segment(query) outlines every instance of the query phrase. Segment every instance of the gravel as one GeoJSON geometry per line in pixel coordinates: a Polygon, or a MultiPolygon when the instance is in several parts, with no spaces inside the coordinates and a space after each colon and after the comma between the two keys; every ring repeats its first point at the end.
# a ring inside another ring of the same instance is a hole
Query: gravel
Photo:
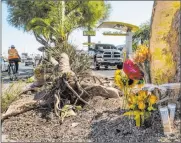
{"type": "MultiPolygon", "coordinates": [[[[164,136],[161,122],[159,112],[157,111],[154,113],[151,119],[152,121],[152,126],[148,127],[135,127],[135,122],[127,117],[120,116],[124,111],[120,109],[120,101],[117,99],[107,99],[100,97],[94,97],[90,102],[97,110],[90,109],[86,107],[81,111],[77,112],[77,116],[73,116],[65,119],[65,120],[61,125],[58,119],[53,112],[49,110],[44,108],[30,111],[11,118],[4,121],[2,125],[3,127],[3,134],[8,135],[9,139],[19,142],[121,142],[125,143],[130,142],[156,142],[160,141],[164,142],[169,141],[178,141],[180,137],[178,133],[168,137],[164,136]]],[[[176,125],[178,128],[180,125],[180,112],[177,112],[176,125]]]]}

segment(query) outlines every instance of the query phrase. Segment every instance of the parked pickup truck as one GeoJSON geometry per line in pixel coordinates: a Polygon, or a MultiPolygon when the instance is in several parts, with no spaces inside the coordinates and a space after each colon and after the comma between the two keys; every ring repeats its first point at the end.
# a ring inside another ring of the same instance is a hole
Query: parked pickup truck
{"type": "Polygon", "coordinates": [[[95,52],[94,57],[94,65],[97,70],[101,69],[100,68],[100,66],[105,66],[103,67],[108,68],[110,66],[115,66],[119,64],[123,59],[122,60],[122,55],[121,51],[117,49],[114,45],[108,44],[98,44],[93,48],[95,52]]]}

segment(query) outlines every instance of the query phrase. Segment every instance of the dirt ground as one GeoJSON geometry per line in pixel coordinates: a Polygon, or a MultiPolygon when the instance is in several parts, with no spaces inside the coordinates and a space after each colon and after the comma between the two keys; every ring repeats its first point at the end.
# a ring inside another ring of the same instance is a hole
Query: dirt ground
{"type": "MultiPolygon", "coordinates": [[[[168,137],[164,137],[160,116],[158,111],[155,112],[152,117],[152,126],[148,127],[144,127],[138,128],[134,126],[134,121],[126,117],[121,116],[124,111],[120,109],[121,103],[120,99],[106,99],[102,97],[97,96],[90,100],[90,104],[94,106],[96,110],[90,109],[88,107],[84,107],[82,111],[79,111],[77,116],[67,117],[61,125],[58,119],[53,112],[45,108],[29,111],[23,114],[11,118],[4,121],[2,125],[3,127],[3,134],[8,135],[10,140],[18,142],[125,142],[157,142],[161,140],[166,142],[171,141],[179,141],[180,136],[178,135],[181,133],[176,133],[172,136],[168,137]]],[[[179,129],[180,125],[180,119],[178,119],[181,113],[177,111],[177,115],[175,123],[176,128],[179,129]]]]}

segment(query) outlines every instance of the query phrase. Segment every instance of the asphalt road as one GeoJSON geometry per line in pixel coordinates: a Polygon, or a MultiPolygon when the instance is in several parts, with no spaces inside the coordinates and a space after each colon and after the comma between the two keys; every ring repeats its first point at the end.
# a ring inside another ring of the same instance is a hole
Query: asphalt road
{"type": "MultiPolygon", "coordinates": [[[[25,66],[25,65],[24,63],[20,63],[19,68],[19,70],[18,79],[22,79],[24,78],[31,77],[33,74],[33,66],[25,66]]],[[[100,70],[94,70],[92,66],[93,71],[97,74],[109,77],[113,77],[114,75],[115,68],[110,68],[106,69],[103,67],[102,66],[100,70]]],[[[2,79],[3,83],[8,83],[10,82],[9,77],[7,72],[3,72],[2,75],[2,79]]]]}
{"type": "MultiPolygon", "coordinates": [[[[19,79],[30,77],[33,75],[33,66],[25,66],[25,64],[24,63],[20,63],[19,65],[19,69],[18,78],[19,79]]],[[[10,82],[9,77],[7,72],[2,72],[2,80],[4,83],[9,82],[10,82]]]]}
{"type": "Polygon", "coordinates": [[[110,68],[106,69],[103,67],[101,67],[100,70],[94,70],[93,68],[93,71],[97,74],[102,75],[108,77],[113,77],[114,76],[115,68],[110,68]]]}

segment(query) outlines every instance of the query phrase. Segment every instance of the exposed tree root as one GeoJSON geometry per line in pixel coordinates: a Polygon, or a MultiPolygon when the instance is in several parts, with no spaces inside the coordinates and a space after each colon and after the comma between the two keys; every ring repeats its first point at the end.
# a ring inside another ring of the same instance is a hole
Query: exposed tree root
{"type": "Polygon", "coordinates": [[[65,84],[68,88],[69,89],[70,89],[77,98],[84,103],[89,105],[89,103],[82,99],[77,93],[78,92],[74,92],[76,91],[72,89],[72,88],[68,83],[68,82],[63,79],[65,84]]]}
{"type": "MultiPolygon", "coordinates": [[[[65,105],[71,105],[74,107],[78,105],[86,105],[90,106],[88,100],[89,99],[94,96],[102,96],[108,98],[119,98],[122,94],[117,88],[109,87],[108,83],[109,85],[108,79],[104,79],[103,77],[98,77],[94,75],[91,73],[84,73],[80,75],[76,75],[70,68],[69,59],[67,55],[68,54],[62,53],[59,60],[59,65],[58,70],[59,74],[56,74],[54,80],[53,80],[47,84],[46,79],[44,85],[40,88],[38,88],[42,90],[40,91],[37,90],[36,85],[22,92],[21,94],[23,94],[29,91],[35,91],[37,92],[34,97],[33,99],[29,100],[28,104],[26,101],[21,105],[16,107],[10,106],[8,110],[3,116],[1,120],[7,119],[8,117],[17,115],[33,109],[39,106],[46,105],[47,105],[53,109],[54,108],[55,113],[57,117],[61,118],[61,114],[65,111],[62,110],[65,105]],[[36,101],[41,101],[41,104],[37,104],[39,103],[36,101]],[[51,106],[53,103],[54,107],[51,106]],[[26,105],[29,104],[28,106],[26,105]]],[[[53,66],[57,65],[56,61],[53,59],[50,60],[54,62],[53,66]]],[[[54,74],[56,73],[51,73],[54,74]]],[[[93,108],[95,107],[90,107],[93,108]]]]}
{"type": "Polygon", "coordinates": [[[32,97],[23,97],[25,98],[16,101],[11,104],[5,114],[2,114],[1,122],[2,122],[6,119],[12,116],[16,116],[17,115],[25,112],[28,111],[32,110],[38,107],[38,103],[35,101],[34,101],[32,97]]]}

